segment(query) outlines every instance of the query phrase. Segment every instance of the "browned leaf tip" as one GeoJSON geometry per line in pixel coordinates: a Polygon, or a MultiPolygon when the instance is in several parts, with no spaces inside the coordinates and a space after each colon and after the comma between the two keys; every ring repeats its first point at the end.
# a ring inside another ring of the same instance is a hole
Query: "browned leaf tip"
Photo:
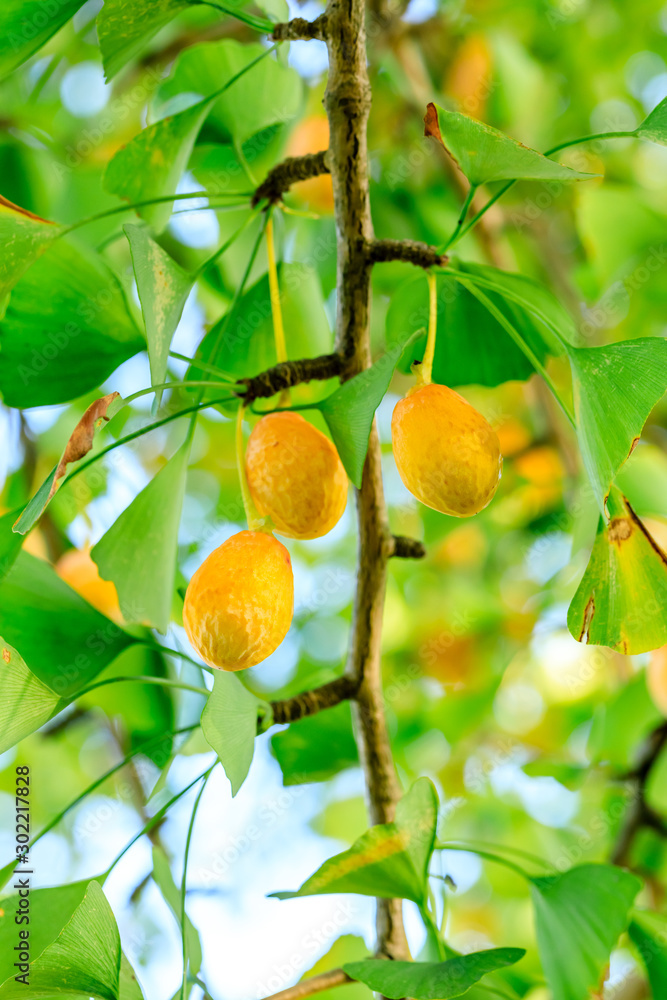
{"type": "Polygon", "coordinates": [[[424,135],[427,137],[433,137],[444,146],[439,124],[438,116],[436,107],[433,103],[429,103],[424,118],[424,126],[425,124],[424,135]]]}
{"type": "Polygon", "coordinates": [[[94,401],[88,408],[74,430],[68,441],[57,468],[48,499],[50,500],[56,490],[58,482],[66,473],[68,464],[77,461],[82,458],[91,450],[95,431],[102,420],[108,420],[107,413],[109,406],[121,395],[117,392],[113,392],[94,401]]]}
{"type": "Polygon", "coordinates": [[[20,206],[19,206],[0,195],[0,205],[41,223],[56,225],[52,220],[48,220],[41,217],[20,206]]]}

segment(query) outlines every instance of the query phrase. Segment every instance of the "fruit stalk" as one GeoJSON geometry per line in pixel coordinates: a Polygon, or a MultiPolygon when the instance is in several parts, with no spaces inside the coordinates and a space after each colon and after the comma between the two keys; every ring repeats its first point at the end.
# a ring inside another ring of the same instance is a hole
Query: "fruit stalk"
{"type": "MultiPolygon", "coordinates": [[[[366,127],[372,98],[367,69],[365,30],[365,6],[362,0],[328,0],[326,15],[329,72],[324,101],[329,121],[330,139],[328,162],[332,177],[337,238],[337,290],[336,349],[344,361],[343,380],[351,377],[370,366],[370,280],[372,261],[366,249],[373,236],[370,206],[366,127]]],[[[366,781],[371,823],[392,822],[399,792],[386,725],[381,678],[381,632],[388,559],[393,547],[383,492],[379,443],[375,426],[371,432],[361,489],[357,491],[359,562],[351,636],[346,673],[358,689],[353,705],[357,741],[366,781]]],[[[396,959],[410,958],[403,925],[401,900],[377,900],[377,954],[396,959]]]]}

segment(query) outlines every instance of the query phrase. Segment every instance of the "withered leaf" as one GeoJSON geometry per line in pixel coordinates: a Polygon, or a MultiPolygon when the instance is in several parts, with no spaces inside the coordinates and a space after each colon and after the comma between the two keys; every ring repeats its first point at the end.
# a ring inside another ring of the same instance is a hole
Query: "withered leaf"
{"type": "Polygon", "coordinates": [[[81,459],[91,450],[95,431],[103,421],[110,419],[107,414],[110,405],[121,395],[117,392],[113,392],[94,401],[88,408],[70,436],[57,468],[49,494],[48,499],[52,498],[57,488],[58,482],[66,473],[68,464],[72,463],[81,459]]]}

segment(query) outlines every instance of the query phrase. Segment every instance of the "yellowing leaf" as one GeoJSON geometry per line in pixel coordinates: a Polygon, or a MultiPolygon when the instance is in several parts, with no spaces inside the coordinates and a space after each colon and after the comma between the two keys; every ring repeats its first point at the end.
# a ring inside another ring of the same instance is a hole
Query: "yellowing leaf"
{"type": "Polygon", "coordinates": [[[62,232],[62,227],[12,203],[0,195],[0,300],[6,295],[30,266],[62,232]]]}
{"type": "Polygon", "coordinates": [[[350,849],[329,859],[295,892],[273,893],[275,897],[283,899],[314,894],[353,893],[386,898],[405,898],[423,904],[427,888],[427,871],[435,840],[437,816],[437,796],[433,785],[427,778],[419,778],[398,804],[395,822],[372,827],[355,842],[350,849]]]}
{"type": "Polygon", "coordinates": [[[588,566],[568,611],[568,627],[574,638],[581,642],[608,646],[624,654],[636,654],[658,648],[667,643],[667,617],[664,610],[667,605],[667,558],[620,492],[615,487],[609,497],[610,520],[607,524],[602,517],[588,566]]]}

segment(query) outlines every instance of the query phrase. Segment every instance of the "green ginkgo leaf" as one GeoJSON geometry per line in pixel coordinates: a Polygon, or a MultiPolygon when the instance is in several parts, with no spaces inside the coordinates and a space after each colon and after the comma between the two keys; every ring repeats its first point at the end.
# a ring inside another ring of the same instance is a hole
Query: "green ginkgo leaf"
{"type": "Polygon", "coordinates": [[[654,142],[663,145],[667,145],[667,96],[656,106],[638,127],[635,131],[635,135],[639,138],[654,142]]]}
{"type": "Polygon", "coordinates": [[[90,682],[124,650],[137,640],[92,606],[62,580],[48,562],[22,551],[0,585],[0,633],[21,655],[32,672],[57,695],[69,699],[90,682]]]}
{"type": "Polygon", "coordinates": [[[525,179],[571,181],[590,179],[593,175],[573,170],[550,159],[490,126],[457,112],[448,111],[432,103],[428,107],[425,119],[425,134],[434,138],[441,144],[458,165],[473,186],[495,181],[525,179]]]}
{"type": "Polygon", "coordinates": [[[136,322],[118,277],[101,256],[68,240],[61,240],[36,260],[14,287],[0,324],[0,350],[4,359],[0,371],[0,390],[7,405],[21,408],[67,402],[95,389],[122,363],[146,347],[145,339],[136,322]]]}
{"type": "Polygon", "coordinates": [[[644,425],[651,411],[667,389],[667,339],[656,337],[622,342],[606,346],[590,348],[567,348],[573,375],[573,393],[580,450],[601,511],[605,513],[605,500],[618,473],[638,442],[644,425]]]}
{"type": "Polygon", "coordinates": [[[57,712],[62,700],[32,673],[17,650],[0,638],[0,675],[2,679],[2,698],[0,702],[0,753],[9,749],[26,736],[38,729],[57,712]]]}
{"type": "Polygon", "coordinates": [[[545,975],[554,1000],[583,1000],[597,987],[612,950],[628,923],[630,908],[643,883],[637,876],[611,865],[585,864],[571,869],[559,875],[531,878],[531,894],[534,906],[538,948],[545,975]]]}
{"type": "Polygon", "coordinates": [[[42,0],[4,0],[0,6],[0,78],[4,78],[38,51],[84,4],[86,0],[60,0],[49,5],[42,0]]]}
{"type": "Polygon", "coordinates": [[[350,849],[329,859],[296,892],[280,892],[271,895],[281,899],[317,894],[354,893],[379,897],[410,899],[422,906],[427,890],[428,866],[435,842],[438,803],[435,789],[431,781],[420,777],[399,802],[394,823],[373,826],[356,841],[350,849]]]}
{"type": "Polygon", "coordinates": [[[487,974],[516,963],[525,955],[525,950],[517,948],[495,948],[454,957],[444,962],[428,962],[388,961],[381,959],[374,959],[344,964],[344,971],[353,978],[364,983],[376,992],[393,1000],[409,997],[419,1000],[448,1000],[462,995],[487,974]]]}
{"type": "Polygon", "coordinates": [[[186,474],[190,447],[187,441],[128,506],[91,551],[103,579],[110,580],[115,584],[123,617],[128,622],[150,625],[165,634],[170,620],[175,584],[178,531],[185,492],[186,474]]]}
{"type": "Polygon", "coordinates": [[[568,611],[568,626],[572,635],[580,642],[608,646],[624,654],[637,654],[658,648],[667,643],[667,619],[664,610],[667,605],[667,557],[617,489],[613,487],[608,502],[610,520],[601,517],[589,563],[568,611]]]}
{"type": "MultiPolygon", "coordinates": [[[[130,246],[134,272],[145,324],[152,385],[161,385],[165,380],[171,341],[182,314],[185,303],[194,283],[194,276],[182,268],[153,240],[145,227],[129,224],[124,227],[130,246]]],[[[161,391],[156,392],[156,404],[160,401],[161,391]]]]}
{"type": "Polygon", "coordinates": [[[0,244],[2,251],[0,258],[0,302],[30,266],[63,231],[62,227],[12,203],[0,195],[0,244]]]}
{"type": "Polygon", "coordinates": [[[123,66],[136,56],[157,32],[181,12],[190,7],[195,0],[132,0],[106,0],[97,17],[97,32],[107,81],[111,80],[123,66]]]}
{"type": "MultiPolygon", "coordinates": [[[[100,1000],[118,1000],[121,955],[120,938],[114,915],[101,887],[96,880],[85,885],[83,897],[68,919],[62,911],[54,913],[52,929],[61,928],[53,940],[37,956],[33,951],[29,965],[29,994],[32,1000],[46,1000],[56,996],[96,997],[100,1000]]],[[[0,987],[0,1000],[17,1000],[27,995],[26,983],[17,981],[13,969],[11,975],[0,987]]],[[[17,896],[3,901],[4,912],[15,912],[17,896]]],[[[33,900],[35,909],[41,901],[35,893],[33,900]]],[[[62,890],[41,890],[41,894],[56,893],[62,890]]],[[[76,887],[66,887],[65,891],[76,887]]]]}
{"type": "Polygon", "coordinates": [[[248,774],[253,759],[255,739],[259,716],[268,712],[268,706],[252,694],[234,674],[216,670],[213,689],[202,714],[201,724],[206,741],[218,755],[232,788],[232,796],[236,795],[248,774]]]}
{"type": "Polygon", "coordinates": [[[629,928],[629,936],[637,948],[645,966],[654,998],[667,996],[667,916],[661,913],[638,909],[633,911],[632,918],[629,928]]]}
{"type": "Polygon", "coordinates": [[[242,66],[222,83],[217,90],[183,111],[167,116],[147,127],[117,152],[107,166],[104,176],[104,185],[108,191],[134,203],[155,199],[166,199],[154,204],[141,206],[137,210],[139,215],[155,228],[158,232],[165,228],[172,212],[173,203],[168,196],[176,193],[178,183],[187,165],[200,130],[215,103],[232,87],[234,105],[242,104],[236,83],[250,73],[251,89],[255,83],[253,69],[269,61],[271,50],[263,48],[250,62],[245,54],[242,66]]]}
{"type": "Polygon", "coordinates": [[[189,46],[181,52],[169,77],[161,83],[157,99],[162,103],[177,99],[180,93],[192,93],[214,99],[209,124],[227,142],[243,143],[252,136],[273,125],[283,125],[295,119],[301,110],[303,97],[303,82],[294,68],[284,65],[274,58],[262,58],[267,49],[259,43],[247,44],[228,38],[189,46]],[[223,88],[228,80],[239,80],[226,93],[223,88]],[[251,72],[243,74],[244,67],[258,60],[251,72]]]}
{"type": "Polygon", "coordinates": [[[369,368],[345,382],[333,393],[317,405],[326,421],[344,467],[351,481],[357,488],[361,487],[363,469],[375,412],[387,391],[395,369],[404,351],[418,339],[420,331],[411,332],[412,336],[396,343],[369,368]]]}
{"type": "MultiPolygon", "coordinates": [[[[200,129],[208,114],[211,102],[206,99],[181,112],[162,119],[142,131],[116,153],[107,166],[104,177],[104,186],[110,192],[129,202],[138,202],[175,194],[178,183],[186,167],[200,129]]],[[[159,232],[168,224],[174,203],[168,200],[163,202],[138,208],[138,214],[159,232]]]]}

